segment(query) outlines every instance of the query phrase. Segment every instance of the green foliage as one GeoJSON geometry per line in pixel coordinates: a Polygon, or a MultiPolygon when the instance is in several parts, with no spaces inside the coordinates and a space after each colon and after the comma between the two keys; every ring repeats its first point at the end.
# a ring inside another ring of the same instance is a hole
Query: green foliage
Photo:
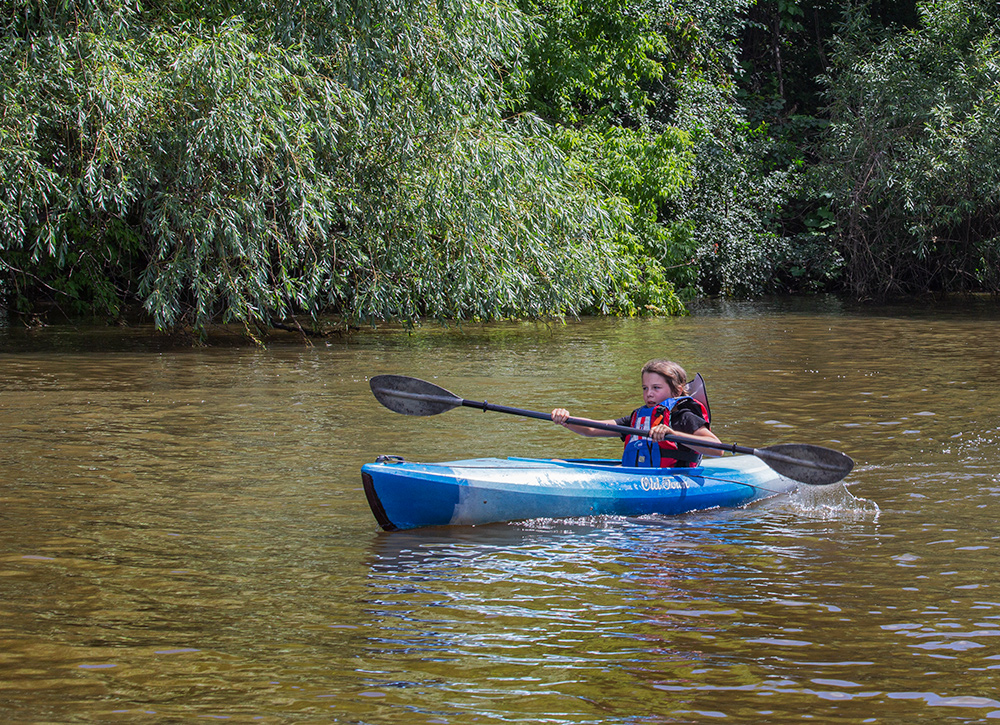
{"type": "Polygon", "coordinates": [[[728,124],[702,130],[695,138],[698,162],[694,182],[685,192],[681,208],[682,219],[688,223],[695,244],[700,288],[707,293],[743,297],[757,295],[771,290],[778,263],[786,243],[773,230],[771,225],[788,191],[787,173],[771,171],[760,162],[771,146],[763,128],[753,129],[733,117],[728,124]]]}
{"type": "Polygon", "coordinates": [[[610,241],[610,221],[579,183],[587,181],[571,175],[563,157],[552,145],[536,140],[526,131],[514,135],[506,125],[472,127],[448,138],[448,146],[422,161],[426,166],[389,189],[380,233],[367,235],[372,241],[358,250],[350,266],[372,270],[359,275],[351,304],[380,318],[415,319],[422,316],[484,319],[529,315],[563,314],[595,309],[604,312],[630,312],[628,299],[616,300],[612,291],[628,272],[610,241]],[[406,254],[398,253],[405,241],[406,254]],[[395,231],[405,229],[401,239],[395,231]]]}
{"type": "Polygon", "coordinates": [[[933,290],[1000,290],[1000,145],[1000,23],[993,3],[974,0],[931,0],[919,4],[921,28],[878,36],[865,16],[852,16],[834,58],[839,72],[829,80],[832,124],[824,151],[823,180],[831,194],[850,284],[856,295],[876,298],[933,290]]]}
{"type": "Polygon", "coordinates": [[[674,18],[673,6],[608,0],[598,2],[521,0],[520,6],[537,24],[525,51],[525,59],[508,81],[518,108],[538,113],[555,125],[555,136],[577,170],[592,182],[596,192],[605,195],[603,206],[609,211],[617,249],[624,255],[631,276],[620,290],[619,306],[631,312],[661,314],[683,310],[674,287],[692,287],[697,278],[690,265],[694,253],[676,221],[663,214],[690,180],[693,158],[689,136],[669,123],[662,111],[663,89],[672,84],[679,56],[686,52],[681,32],[673,31],[668,20],[674,18]]]}
{"type": "Polygon", "coordinates": [[[290,315],[338,313],[348,320],[488,319],[589,313],[672,314],[693,294],[751,295],[778,289],[827,290],[844,283],[869,298],[930,289],[1000,290],[1000,148],[1000,25],[994,3],[983,0],[835,2],[831,0],[596,0],[287,0],[194,2],[190,0],[0,0],[0,304],[27,311],[54,304],[67,313],[117,314],[137,303],[164,329],[188,326],[202,335],[214,321],[242,323],[250,331],[290,315]],[[820,106],[818,75],[825,72],[826,108],[820,106]]]}
{"type": "Polygon", "coordinates": [[[777,261],[777,280],[783,289],[796,292],[821,292],[839,289],[843,278],[845,264],[843,257],[830,238],[836,232],[836,217],[829,203],[830,196],[829,192],[815,192],[816,202],[807,212],[800,212],[802,229],[792,236],[788,237],[777,261]]]}
{"type": "Polygon", "coordinates": [[[663,279],[637,284],[634,259],[619,240],[625,216],[610,213],[605,192],[551,140],[548,128],[529,114],[504,118],[510,105],[505,84],[530,27],[521,13],[502,2],[325,2],[213,3],[165,2],[147,7],[125,0],[61,0],[47,5],[20,0],[5,3],[0,69],[5,79],[0,126],[0,246],[5,294],[28,306],[50,298],[63,307],[117,313],[122,303],[137,298],[162,329],[188,325],[202,334],[213,321],[236,321],[254,327],[289,314],[337,312],[351,319],[489,318],[572,314],[590,310],[631,314],[651,303],[676,310],[672,289],[663,279]]]}
{"type": "Polygon", "coordinates": [[[522,0],[521,7],[535,15],[540,29],[529,48],[518,96],[528,107],[565,126],[576,162],[599,180],[623,214],[619,244],[656,271],[651,277],[666,279],[688,297],[702,290],[733,295],[758,292],[768,284],[776,241],[766,228],[784,192],[784,177],[758,162],[767,145],[766,137],[746,122],[733,85],[741,13],[752,3],[712,2],[627,3],[620,0],[544,2],[522,0]]]}
{"type": "Polygon", "coordinates": [[[2,64],[12,82],[7,88],[8,110],[3,119],[4,198],[17,201],[0,209],[0,246],[25,259],[16,283],[24,294],[39,295],[32,282],[41,279],[59,304],[92,305],[96,311],[117,312],[119,300],[108,294],[108,272],[128,278],[120,293],[138,293],[160,327],[169,328],[186,321],[201,330],[215,317],[252,323],[285,313],[293,304],[306,308],[322,296],[330,271],[326,253],[344,195],[328,146],[360,104],[340,84],[328,80],[301,51],[259,41],[237,17],[216,27],[190,21],[159,32],[128,4],[97,3],[76,9],[94,32],[82,32],[74,22],[55,30],[45,22],[25,30],[24,41],[5,43],[2,64]],[[100,262],[78,267],[79,260],[91,258],[96,246],[100,262]],[[78,282],[52,283],[62,276],[83,278],[78,282]]]}
{"type": "Polygon", "coordinates": [[[671,50],[666,37],[655,26],[656,14],[652,7],[629,0],[600,0],[593,2],[578,0],[520,0],[522,10],[538,24],[525,49],[526,59],[513,79],[519,91],[521,105],[551,120],[565,124],[592,123],[595,118],[616,122],[627,119],[641,124],[651,102],[643,83],[663,79],[665,69],[661,59],[671,50]]]}
{"type": "Polygon", "coordinates": [[[690,23],[699,30],[694,55],[702,61],[688,64],[676,85],[678,92],[674,122],[689,134],[693,143],[692,181],[683,190],[678,202],[670,209],[678,227],[687,231],[688,244],[693,247],[699,292],[739,297],[770,291],[784,243],[772,228],[790,189],[789,164],[773,164],[774,143],[765,125],[750,123],[738,96],[734,71],[737,65],[739,21],[732,15],[733,9],[745,12],[751,3],[704,4],[690,6],[690,23]]]}
{"type": "Polygon", "coordinates": [[[690,177],[691,145],[688,135],[674,128],[667,128],[659,133],[596,123],[590,127],[581,129],[561,128],[558,141],[567,152],[583,178],[591,179],[605,196],[604,205],[608,212],[616,248],[626,261],[624,285],[620,287],[617,308],[631,314],[678,314],[684,310],[674,290],[681,274],[671,274],[678,253],[680,230],[672,221],[660,221],[659,214],[664,205],[677,198],[690,177]]]}
{"type": "Polygon", "coordinates": [[[830,43],[844,12],[844,3],[830,0],[761,0],[749,8],[741,44],[740,61],[743,72],[738,80],[746,101],[752,112],[768,118],[773,122],[790,115],[820,115],[822,106],[821,87],[817,77],[828,70],[830,43]]]}

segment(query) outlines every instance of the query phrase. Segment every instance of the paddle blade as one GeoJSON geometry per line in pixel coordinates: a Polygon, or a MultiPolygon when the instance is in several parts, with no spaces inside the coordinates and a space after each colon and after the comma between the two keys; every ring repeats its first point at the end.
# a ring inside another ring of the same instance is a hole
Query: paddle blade
{"type": "Polygon", "coordinates": [[[396,375],[378,375],[370,379],[370,386],[374,395],[380,403],[392,411],[406,415],[419,416],[435,415],[462,405],[463,400],[445,389],[431,383],[415,378],[396,375]]]}
{"type": "Polygon", "coordinates": [[[762,460],[778,473],[786,477],[808,485],[828,485],[840,481],[852,470],[854,462],[850,457],[836,450],[809,444],[780,444],[753,450],[754,455],[762,460]]]}

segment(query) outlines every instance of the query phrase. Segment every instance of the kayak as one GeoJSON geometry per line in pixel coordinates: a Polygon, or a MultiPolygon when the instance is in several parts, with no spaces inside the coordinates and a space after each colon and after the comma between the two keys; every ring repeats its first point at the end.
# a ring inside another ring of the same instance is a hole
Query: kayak
{"type": "Polygon", "coordinates": [[[618,460],[584,459],[481,458],[437,463],[409,462],[397,456],[379,456],[374,463],[362,465],[362,480],[367,499],[378,524],[386,531],[445,525],[474,525],[545,518],[573,518],[603,516],[673,515],[708,509],[741,507],[769,497],[794,492],[798,482],[779,474],[761,460],[751,455],[706,458],[695,468],[624,468],[618,460]]]}

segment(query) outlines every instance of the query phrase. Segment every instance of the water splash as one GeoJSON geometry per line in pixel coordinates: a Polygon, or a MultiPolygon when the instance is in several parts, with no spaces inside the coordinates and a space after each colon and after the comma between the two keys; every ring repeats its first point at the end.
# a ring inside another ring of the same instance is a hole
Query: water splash
{"type": "Polygon", "coordinates": [[[803,486],[792,496],[788,498],[785,507],[798,515],[821,520],[861,521],[877,521],[881,512],[877,502],[854,496],[842,482],[831,486],[803,486]]]}

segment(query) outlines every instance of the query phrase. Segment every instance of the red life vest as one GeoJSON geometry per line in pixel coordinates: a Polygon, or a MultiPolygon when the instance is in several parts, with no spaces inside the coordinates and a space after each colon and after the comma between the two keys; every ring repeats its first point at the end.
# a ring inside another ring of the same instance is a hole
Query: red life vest
{"type": "MultiPolygon", "coordinates": [[[[631,467],[695,467],[700,463],[701,455],[686,446],[669,441],[656,442],[649,438],[630,434],[626,440],[621,465],[631,467]]],[[[669,420],[678,403],[682,401],[691,401],[685,407],[690,410],[694,408],[708,424],[709,415],[707,409],[699,400],[688,396],[676,398],[670,398],[653,407],[644,407],[632,412],[630,427],[647,430],[669,420]]]]}

